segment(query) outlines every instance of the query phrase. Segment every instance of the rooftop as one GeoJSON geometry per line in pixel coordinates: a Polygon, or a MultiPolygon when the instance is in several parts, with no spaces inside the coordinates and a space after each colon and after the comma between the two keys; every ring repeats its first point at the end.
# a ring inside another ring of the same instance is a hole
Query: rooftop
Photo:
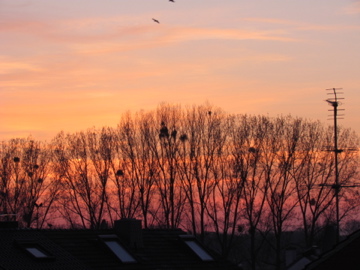
{"type": "Polygon", "coordinates": [[[188,235],[180,229],[141,229],[130,220],[130,223],[120,230],[116,228],[95,230],[88,229],[76,230],[72,229],[66,230],[50,229],[44,230],[28,229],[6,228],[0,229],[0,269],[103,269],[195,269],[238,269],[236,266],[202,245],[195,237],[188,235]],[[127,226],[130,231],[123,233],[127,226]]]}

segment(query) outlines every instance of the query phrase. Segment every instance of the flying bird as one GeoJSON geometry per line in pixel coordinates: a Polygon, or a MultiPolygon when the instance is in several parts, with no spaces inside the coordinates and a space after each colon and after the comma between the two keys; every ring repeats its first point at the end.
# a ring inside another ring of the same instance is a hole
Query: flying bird
{"type": "Polygon", "coordinates": [[[169,0],[169,2],[176,2],[173,0],[169,0]]]}
{"type": "Polygon", "coordinates": [[[152,19],[153,21],[157,23],[161,23],[159,21],[153,18],[152,19]]]}

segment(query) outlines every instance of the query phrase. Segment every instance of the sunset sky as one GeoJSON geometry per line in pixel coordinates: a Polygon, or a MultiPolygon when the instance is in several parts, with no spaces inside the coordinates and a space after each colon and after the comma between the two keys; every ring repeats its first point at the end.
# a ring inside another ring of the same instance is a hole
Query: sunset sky
{"type": "Polygon", "coordinates": [[[38,140],[51,140],[59,131],[74,132],[93,127],[116,126],[123,112],[155,109],[161,102],[185,105],[200,105],[207,102],[231,113],[277,116],[289,114],[332,124],[328,119],[327,88],[343,88],[344,101],[341,108],[345,110],[345,117],[339,123],[360,133],[360,1],[347,0],[177,0],[173,3],[163,0],[0,0],[0,140],[31,135],[38,140]],[[152,18],[159,20],[159,25],[152,18]]]}

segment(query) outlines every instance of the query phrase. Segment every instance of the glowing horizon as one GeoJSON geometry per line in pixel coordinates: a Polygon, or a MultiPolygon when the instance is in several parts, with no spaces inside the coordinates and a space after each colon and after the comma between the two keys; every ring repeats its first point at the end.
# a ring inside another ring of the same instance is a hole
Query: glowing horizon
{"type": "Polygon", "coordinates": [[[325,89],[335,87],[343,87],[345,116],[339,123],[360,133],[359,79],[360,11],[360,1],[346,0],[284,2],[279,0],[271,1],[256,0],[250,2],[231,0],[221,2],[212,0],[206,2],[198,0],[179,0],[172,3],[165,0],[102,1],[82,0],[70,3],[51,0],[28,1],[24,0],[0,0],[0,74],[1,78],[0,95],[0,140],[32,135],[35,139],[48,140],[61,131],[74,132],[93,127],[116,126],[125,111],[153,110],[162,102],[185,105],[201,104],[208,102],[230,113],[249,114],[264,114],[272,116],[289,114],[321,121],[328,124],[329,107],[324,101],[327,97],[325,89]],[[160,24],[153,23],[152,18],[158,19],[160,24]]]}

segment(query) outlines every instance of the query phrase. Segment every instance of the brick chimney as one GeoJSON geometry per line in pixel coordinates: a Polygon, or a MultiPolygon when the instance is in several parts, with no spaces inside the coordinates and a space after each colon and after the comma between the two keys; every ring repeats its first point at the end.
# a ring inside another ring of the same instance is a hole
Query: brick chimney
{"type": "Polygon", "coordinates": [[[144,245],[143,246],[142,228],[142,222],[141,220],[126,218],[124,218],[120,220],[116,220],[114,223],[114,228],[116,232],[116,234],[132,248],[142,248],[144,245]]]}

